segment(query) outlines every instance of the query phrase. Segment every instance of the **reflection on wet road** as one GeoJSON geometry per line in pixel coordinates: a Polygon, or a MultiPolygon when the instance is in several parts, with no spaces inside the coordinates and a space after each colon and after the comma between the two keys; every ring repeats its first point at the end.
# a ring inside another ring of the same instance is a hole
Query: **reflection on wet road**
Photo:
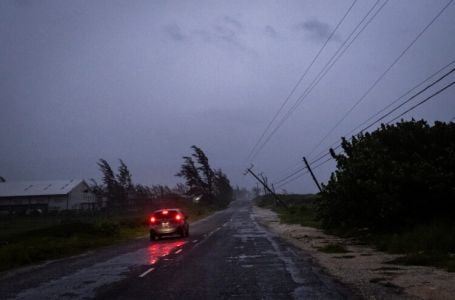
{"type": "Polygon", "coordinates": [[[182,247],[188,241],[179,240],[175,241],[171,240],[168,241],[164,241],[160,243],[154,243],[150,245],[147,249],[148,258],[148,262],[150,265],[154,265],[160,258],[167,256],[171,253],[172,253],[175,248],[178,253],[176,254],[181,253],[176,249],[182,247]]]}
{"type": "Polygon", "coordinates": [[[150,244],[137,250],[113,257],[105,261],[97,263],[85,268],[80,269],[76,272],[67,275],[44,283],[36,287],[24,290],[11,299],[58,299],[91,298],[95,296],[95,290],[100,287],[106,285],[122,280],[128,277],[130,272],[136,268],[153,265],[163,258],[174,253],[182,247],[188,241],[180,239],[167,239],[156,243],[150,244]]]}

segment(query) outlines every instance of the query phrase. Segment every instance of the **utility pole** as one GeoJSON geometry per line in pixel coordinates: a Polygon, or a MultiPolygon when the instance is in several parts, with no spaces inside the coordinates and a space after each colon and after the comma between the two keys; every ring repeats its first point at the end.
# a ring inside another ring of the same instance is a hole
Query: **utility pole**
{"type": "Polygon", "coordinates": [[[277,203],[281,204],[283,207],[288,208],[288,206],[268,187],[266,183],[257,176],[251,169],[251,168],[252,167],[248,168],[245,174],[249,173],[258,181],[263,185],[264,189],[265,189],[271,194],[272,194],[275,199],[277,203]]]}
{"type": "Polygon", "coordinates": [[[316,178],[309,164],[308,163],[306,158],[304,157],[303,156],[303,160],[312,177],[320,192],[322,192],[322,190],[319,183],[316,178]]]}
{"type": "MultiPolygon", "coordinates": [[[[259,174],[258,175],[262,180],[262,182],[266,185],[264,186],[268,186],[268,180],[267,176],[265,176],[262,172],[259,174]]],[[[268,191],[265,187],[264,190],[264,194],[267,194],[268,191]]]]}

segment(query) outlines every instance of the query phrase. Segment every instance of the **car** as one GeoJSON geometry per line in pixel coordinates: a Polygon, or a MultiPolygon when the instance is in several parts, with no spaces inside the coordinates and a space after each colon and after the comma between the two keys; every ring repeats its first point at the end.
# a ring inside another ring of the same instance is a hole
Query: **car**
{"type": "Polygon", "coordinates": [[[155,211],[150,215],[149,219],[150,241],[155,241],[163,236],[179,234],[183,238],[189,236],[189,224],[187,220],[187,216],[178,208],[173,208],[171,209],[160,209],[155,211]]]}

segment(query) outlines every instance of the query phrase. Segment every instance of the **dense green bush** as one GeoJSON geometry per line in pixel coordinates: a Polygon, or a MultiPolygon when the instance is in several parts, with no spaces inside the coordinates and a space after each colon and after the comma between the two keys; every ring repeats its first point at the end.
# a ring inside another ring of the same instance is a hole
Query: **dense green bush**
{"type": "Polygon", "coordinates": [[[427,224],[439,220],[453,220],[455,212],[455,124],[437,122],[431,127],[425,121],[412,120],[391,125],[383,125],[375,132],[356,135],[350,142],[343,138],[342,143],[344,153],[339,155],[332,154],[337,162],[337,168],[324,188],[318,210],[318,216],[326,228],[347,228],[351,229],[366,228],[372,231],[394,231],[420,224],[427,224]]]}

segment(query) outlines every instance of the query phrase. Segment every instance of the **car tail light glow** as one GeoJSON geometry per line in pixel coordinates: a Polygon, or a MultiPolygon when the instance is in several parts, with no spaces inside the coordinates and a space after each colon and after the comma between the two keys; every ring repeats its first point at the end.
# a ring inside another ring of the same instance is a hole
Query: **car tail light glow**
{"type": "Polygon", "coordinates": [[[151,217],[150,218],[150,223],[155,223],[156,222],[156,218],[153,216],[151,217]]]}
{"type": "Polygon", "coordinates": [[[183,219],[182,216],[183,215],[177,214],[175,217],[175,218],[177,221],[181,221],[183,219]]]}
{"type": "Polygon", "coordinates": [[[168,213],[168,211],[167,210],[163,210],[162,213],[162,214],[167,215],[168,213]]]}

